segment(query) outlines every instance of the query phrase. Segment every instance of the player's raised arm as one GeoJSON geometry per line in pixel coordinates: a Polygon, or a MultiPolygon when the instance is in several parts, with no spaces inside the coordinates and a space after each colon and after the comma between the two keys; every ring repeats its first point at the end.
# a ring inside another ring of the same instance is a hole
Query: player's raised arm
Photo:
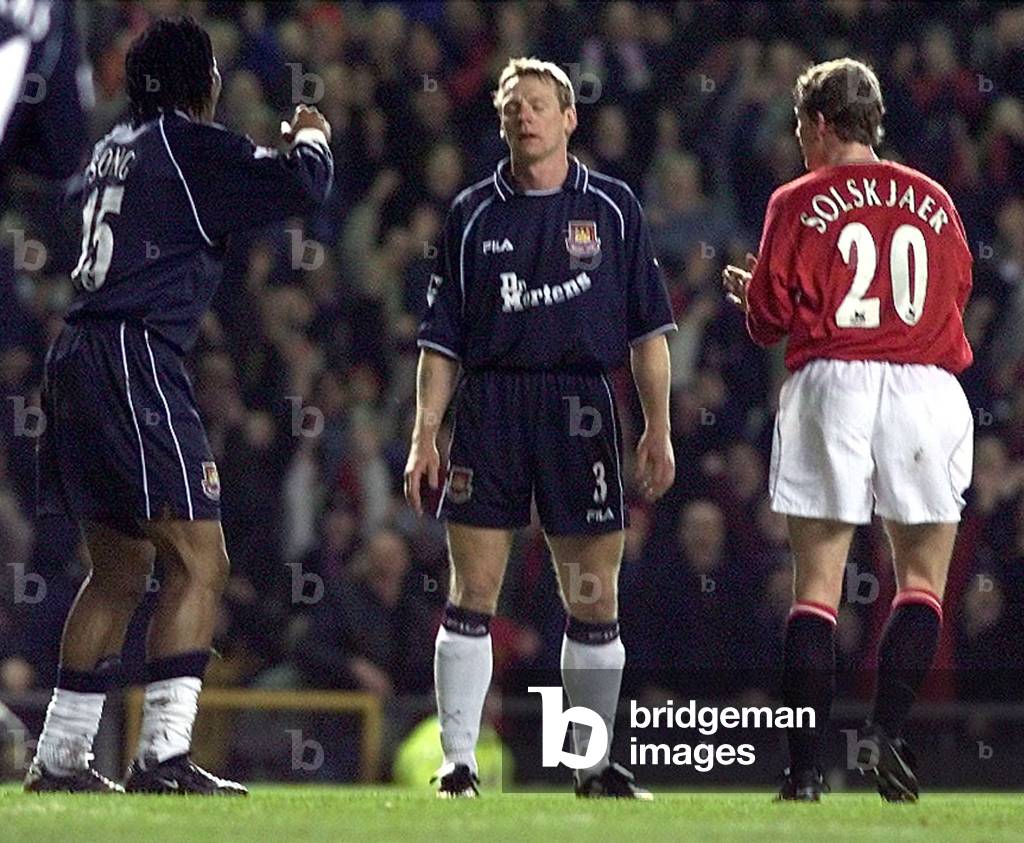
{"type": "Polygon", "coordinates": [[[652,501],[662,496],[672,485],[675,475],[675,464],[670,432],[669,397],[671,370],[668,345],[664,334],[659,334],[634,344],[631,348],[631,368],[643,411],[646,426],[637,448],[637,481],[646,499],[652,501]]]}
{"type": "Polygon", "coordinates": [[[171,116],[161,117],[161,128],[168,153],[189,189],[199,224],[207,240],[212,241],[231,233],[256,227],[291,216],[311,213],[327,198],[333,182],[333,158],[329,148],[330,126],[317,110],[300,107],[282,133],[283,152],[258,146],[249,139],[213,125],[196,124],[171,116]]]}

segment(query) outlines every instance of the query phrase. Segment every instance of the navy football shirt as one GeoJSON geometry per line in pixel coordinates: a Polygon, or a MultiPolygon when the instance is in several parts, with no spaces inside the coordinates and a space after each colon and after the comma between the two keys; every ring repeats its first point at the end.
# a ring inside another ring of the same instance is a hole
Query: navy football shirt
{"type": "Polygon", "coordinates": [[[194,121],[177,110],[137,127],[119,125],[96,145],[84,178],[82,252],[73,276],[78,293],[67,313],[70,322],[88,315],[132,320],[143,324],[184,352],[195,343],[201,319],[220,281],[226,235],[311,211],[326,199],[333,179],[333,158],[319,130],[301,130],[287,155],[255,145],[248,139],[217,126],[194,121]]]}
{"type": "MultiPolygon", "coordinates": [[[[22,0],[15,2],[0,1],[0,210],[8,205],[3,183],[7,167],[15,165],[47,179],[67,179],[79,168],[86,150],[86,103],[91,97],[88,73],[82,61],[71,5],[63,0],[22,0]]],[[[0,347],[21,342],[24,335],[23,323],[19,322],[13,283],[15,272],[11,253],[0,245],[0,347]]]]}
{"type": "Polygon", "coordinates": [[[446,220],[435,269],[428,288],[428,311],[420,329],[418,344],[459,360],[468,369],[612,369],[624,363],[629,344],[675,329],[672,312],[641,207],[627,184],[593,171],[571,157],[567,179],[561,188],[547,191],[518,191],[512,187],[508,158],[500,163],[493,176],[466,189],[455,199],[446,220]]]}
{"type": "Polygon", "coordinates": [[[46,178],[68,178],[80,167],[85,145],[86,127],[84,100],[91,96],[87,68],[83,65],[71,5],[63,0],[23,0],[14,3],[0,1],[0,164],[13,163],[46,178]]]}

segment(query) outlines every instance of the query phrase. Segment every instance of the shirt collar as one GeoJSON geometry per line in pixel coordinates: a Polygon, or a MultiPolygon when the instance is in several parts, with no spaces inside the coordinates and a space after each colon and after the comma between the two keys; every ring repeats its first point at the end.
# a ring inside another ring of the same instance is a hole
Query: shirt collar
{"type": "Polygon", "coordinates": [[[548,190],[525,191],[513,187],[510,169],[510,159],[505,157],[497,166],[493,175],[493,181],[495,189],[500,199],[505,201],[513,195],[538,196],[552,195],[562,191],[585,192],[589,183],[589,169],[574,156],[569,155],[569,168],[566,180],[561,187],[548,190]]]}

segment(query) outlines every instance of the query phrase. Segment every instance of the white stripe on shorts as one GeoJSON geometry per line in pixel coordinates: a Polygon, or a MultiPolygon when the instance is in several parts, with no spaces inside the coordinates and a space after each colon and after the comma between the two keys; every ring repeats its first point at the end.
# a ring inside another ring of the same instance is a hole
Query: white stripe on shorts
{"type": "Polygon", "coordinates": [[[154,357],[149,340],[148,329],[145,329],[144,336],[151,364],[154,381],[157,390],[163,403],[171,436],[175,446],[181,469],[187,502],[189,520],[194,520],[193,507],[186,466],[177,436],[173,427],[170,410],[167,400],[159,383],[154,357]]]}
{"type": "Polygon", "coordinates": [[[613,440],[612,445],[615,456],[616,468],[620,497],[620,528],[625,530],[625,511],[624,494],[620,461],[615,409],[612,393],[606,377],[602,374],[601,379],[608,396],[611,415],[613,440]]]}
{"type": "Polygon", "coordinates": [[[120,329],[120,341],[127,396],[130,412],[137,436],[139,448],[146,514],[147,521],[151,516],[147,470],[143,442],[132,399],[130,381],[125,342],[125,322],[121,322],[120,329]]]}

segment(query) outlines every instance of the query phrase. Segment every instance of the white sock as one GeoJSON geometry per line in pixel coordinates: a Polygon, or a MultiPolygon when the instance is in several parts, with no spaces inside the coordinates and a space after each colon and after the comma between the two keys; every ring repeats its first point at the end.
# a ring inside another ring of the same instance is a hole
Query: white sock
{"type": "Polygon", "coordinates": [[[192,730],[196,716],[202,680],[193,676],[183,676],[147,683],[145,690],[142,723],[139,740],[137,758],[144,770],[150,768],[170,758],[190,752],[192,730]]]}
{"type": "MultiPolygon", "coordinates": [[[[625,658],[625,649],[619,636],[605,643],[582,643],[564,636],[561,654],[561,666],[564,689],[572,706],[584,706],[598,713],[606,725],[608,736],[608,748],[603,757],[592,767],[577,771],[577,776],[581,781],[593,775],[598,774],[608,767],[625,658]]],[[[590,730],[573,725],[573,741],[576,753],[584,755],[589,744],[590,730]]]]}
{"type": "Polygon", "coordinates": [[[483,706],[491,680],[493,664],[491,635],[473,636],[453,632],[442,626],[438,631],[435,647],[435,682],[438,710],[441,727],[441,743],[446,763],[467,764],[473,772],[477,772],[475,749],[479,736],[483,706]]]}
{"type": "Polygon", "coordinates": [[[83,693],[60,688],[55,688],[47,710],[44,726],[37,745],[36,758],[51,774],[68,776],[87,767],[93,758],[92,751],[93,741],[98,730],[106,695],[105,693],[83,693]]]}

